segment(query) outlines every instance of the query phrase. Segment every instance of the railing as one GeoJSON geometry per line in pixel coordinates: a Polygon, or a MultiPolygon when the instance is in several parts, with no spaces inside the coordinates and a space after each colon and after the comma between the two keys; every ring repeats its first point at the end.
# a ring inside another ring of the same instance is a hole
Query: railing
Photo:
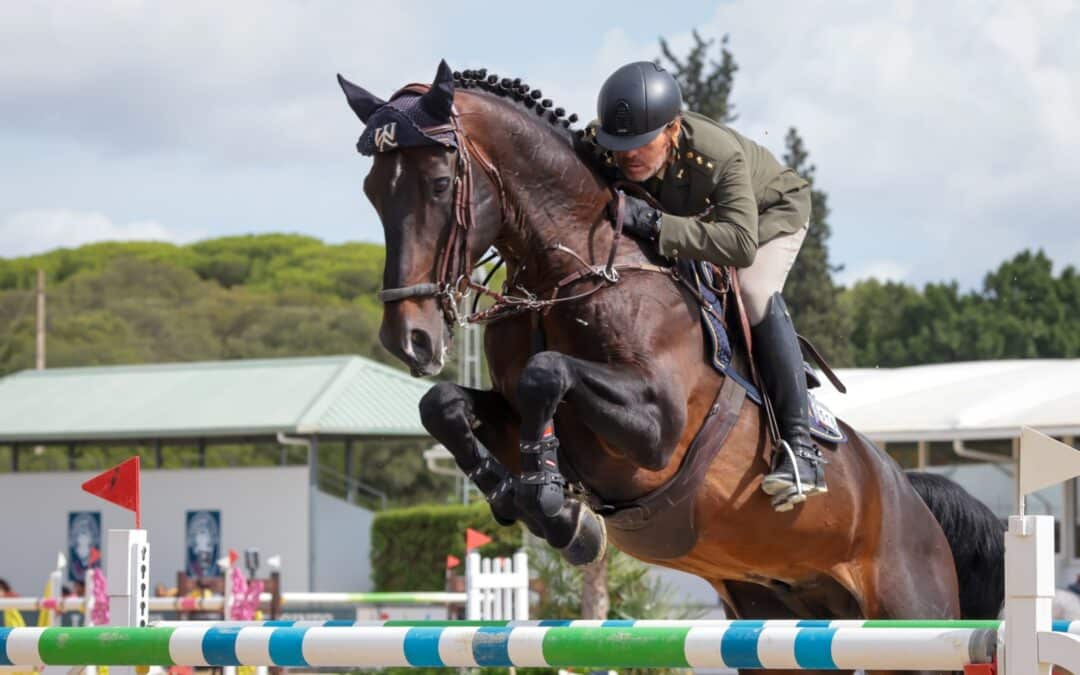
{"type": "Polygon", "coordinates": [[[385,493],[355,478],[347,476],[327,466],[319,465],[317,475],[317,487],[324,492],[342,498],[348,503],[376,510],[386,509],[388,502],[388,497],[385,493]]]}

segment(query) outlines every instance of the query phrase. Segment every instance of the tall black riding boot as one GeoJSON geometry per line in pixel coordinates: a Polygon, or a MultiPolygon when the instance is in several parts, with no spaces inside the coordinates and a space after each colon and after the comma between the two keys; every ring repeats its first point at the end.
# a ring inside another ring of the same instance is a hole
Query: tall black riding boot
{"type": "Polygon", "coordinates": [[[765,318],[756,326],[752,328],[755,356],[763,382],[773,406],[782,439],[780,446],[774,449],[771,472],[764,479],[761,489],[773,498],[773,506],[778,511],[788,511],[811,495],[827,492],[824,474],[825,459],[810,438],[808,418],[808,396],[802,356],[794,328],[782,296],[777,292],[770,299],[765,318]]]}

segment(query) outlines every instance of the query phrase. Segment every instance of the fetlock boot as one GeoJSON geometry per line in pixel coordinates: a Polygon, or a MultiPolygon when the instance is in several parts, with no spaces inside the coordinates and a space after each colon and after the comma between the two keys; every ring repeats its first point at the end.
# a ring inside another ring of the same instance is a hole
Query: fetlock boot
{"type": "Polygon", "coordinates": [[[795,331],[782,296],[778,292],[770,298],[765,318],[756,326],[752,328],[756,361],[776,417],[782,441],[774,450],[771,471],[763,480],[762,490],[773,498],[773,507],[779,511],[786,511],[812,495],[827,492],[824,473],[825,460],[811,439],[808,420],[808,396],[801,352],[795,331]]]}
{"type": "Polygon", "coordinates": [[[568,499],[566,495],[566,481],[559,470],[558,459],[559,441],[553,434],[547,434],[538,441],[521,443],[522,461],[522,474],[519,484],[519,509],[528,510],[520,502],[524,500],[538,508],[544,524],[544,538],[561,553],[566,560],[575,566],[593,563],[603,555],[606,545],[606,530],[603,520],[586,505],[575,499],[568,499]]]}

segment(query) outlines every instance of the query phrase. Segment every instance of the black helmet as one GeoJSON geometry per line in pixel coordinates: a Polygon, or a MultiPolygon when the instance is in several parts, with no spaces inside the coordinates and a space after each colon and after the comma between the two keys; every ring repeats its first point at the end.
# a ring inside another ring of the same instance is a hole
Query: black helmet
{"type": "Polygon", "coordinates": [[[643,61],[628,64],[618,69],[605,81],[598,96],[597,109],[600,126],[597,132],[597,139],[600,145],[609,150],[626,151],[645,145],[654,139],[664,127],[680,114],[682,107],[682,98],[679,86],[674,77],[655,63],[643,61]]]}

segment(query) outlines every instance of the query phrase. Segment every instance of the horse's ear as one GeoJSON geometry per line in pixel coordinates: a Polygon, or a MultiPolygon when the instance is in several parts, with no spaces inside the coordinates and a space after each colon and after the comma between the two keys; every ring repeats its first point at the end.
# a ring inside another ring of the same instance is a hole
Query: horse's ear
{"type": "Polygon", "coordinates": [[[422,96],[421,103],[430,115],[437,119],[446,121],[450,119],[454,95],[454,82],[452,72],[446,61],[442,60],[439,66],[434,80],[429,91],[422,96]]]}
{"type": "Polygon", "coordinates": [[[346,96],[349,105],[362,122],[366,124],[372,113],[378,108],[385,104],[385,102],[362,88],[350,82],[339,74],[337,76],[338,82],[346,96]]]}

